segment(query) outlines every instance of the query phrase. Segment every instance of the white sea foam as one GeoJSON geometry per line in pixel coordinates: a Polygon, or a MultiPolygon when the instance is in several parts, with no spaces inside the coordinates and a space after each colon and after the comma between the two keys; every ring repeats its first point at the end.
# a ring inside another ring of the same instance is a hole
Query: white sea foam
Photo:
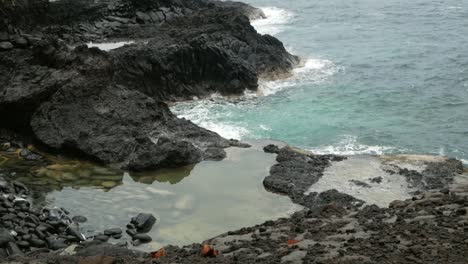
{"type": "Polygon", "coordinates": [[[94,47],[96,47],[104,51],[107,51],[121,47],[125,45],[134,43],[134,41],[121,41],[123,42],[107,43],[95,43],[91,42],[87,43],[87,45],[89,48],[94,47]]]}
{"type": "Polygon", "coordinates": [[[468,160],[464,159],[460,159],[460,160],[463,164],[468,165],[468,160]]]}
{"type": "Polygon", "coordinates": [[[398,151],[398,149],[389,146],[385,146],[369,145],[358,143],[357,137],[353,136],[345,136],[342,140],[337,143],[333,145],[322,146],[320,147],[308,149],[312,152],[318,154],[324,154],[347,155],[361,155],[365,154],[374,155],[380,155],[384,154],[398,151]]]}
{"type": "Polygon", "coordinates": [[[294,17],[294,13],[290,11],[283,9],[275,7],[261,7],[262,10],[266,16],[266,18],[253,20],[251,23],[253,27],[257,30],[258,33],[263,34],[276,35],[284,30],[284,26],[291,22],[294,17]]]}
{"type": "Polygon", "coordinates": [[[287,88],[293,87],[299,84],[309,84],[318,83],[324,81],[328,77],[336,73],[339,69],[334,63],[328,60],[322,59],[308,58],[302,66],[293,70],[290,78],[278,80],[270,81],[261,80],[259,83],[259,88],[256,95],[265,96],[272,95],[287,88]]]}
{"type": "Polygon", "coordinates": [[[204,128],[217,133],[223,137],[230,139],[235,139],[240,140],[250,132],[240,124],[229,122],[218,121],[219,115],[224,113],[217,108],[228,102],[221,101],[215,94],[215,99],[206,99],[197,101],[185,102],[179,103],[171,108],[172,112],[180,118],[185,118],[204,128]]]}

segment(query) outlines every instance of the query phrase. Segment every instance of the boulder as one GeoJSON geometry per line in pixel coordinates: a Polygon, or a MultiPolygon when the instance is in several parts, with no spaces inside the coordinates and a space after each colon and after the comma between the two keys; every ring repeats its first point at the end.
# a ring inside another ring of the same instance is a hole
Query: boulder
{"type": "Polygon", "coordinates": [[[138,232],[143,232],[141,233],[149,232],[153,226],[156,222],[156,218],[151,214],[141,213],[131,219],[131,223],[135,226],[138,232]]]}

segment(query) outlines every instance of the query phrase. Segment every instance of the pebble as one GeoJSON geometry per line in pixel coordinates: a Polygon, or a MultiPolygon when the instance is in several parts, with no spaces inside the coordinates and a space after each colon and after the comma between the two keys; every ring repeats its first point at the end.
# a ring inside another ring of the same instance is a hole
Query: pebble
{"type": "Polygon", "coordinates": [[[110,238],[109,236],[101,234],[102,235],[98,235],[94,237],[94,240],[102,241],[103,242],[107,242],[110,238]]]}
{"type": "Polygon", "coordinates": [[[74,216],[72,219],[73,222],[79,223],[83,223],[87,222],[87,218],[83,216],[77,215],[79,216],[74,216]]]}
{"type": "Polygon", "coordinates": [[[119,228],[110,228],[112,229],[108,229],[104,230],[104,234],[108,236],[110,236],[122,234],[122,230],[119,228]]]}

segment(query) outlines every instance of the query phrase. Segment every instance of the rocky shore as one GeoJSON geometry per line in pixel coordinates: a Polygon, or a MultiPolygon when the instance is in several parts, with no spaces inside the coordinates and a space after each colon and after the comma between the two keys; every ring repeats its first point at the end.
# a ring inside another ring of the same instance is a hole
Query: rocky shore
{"type": "Polygon", "coordinates": [[[281,42],[271,36],[258,34],[250,24],[250,20],[264,18],[263,11],[241,3],[205,0],[193,1],[164,0],[46,1],[5,0],[0,3],[0,144],[0,263],[328,263],[468,263],[468,173],[460,161],[448,158],[410,155],[353,157],[332,155],[318,155],[290,147],[266,146],[265,152],[277,154],[277,161],[262,184],[269,191],[286,196],[305,208],[289,217],[226,233],[198,244],[183,247],[169,246],[151,253],[129,250],[126,246],[150,242],[152,238],[146,234],[158,219],[143,212],[129,220],[125,230],[113,226],[85,237],[80,228],[87,216],[70,215],[66,208],[47,208],[41,204],[44,188],[61,189],[61,184],[79,182],[83,177],[92,186],[108,189],[117,186],[123,170],[140,171],[189,165],[205,160],[222,160],[228,147],[250,147],[245,143],[223,138],[184,119],[177,118],[168,108],[167,103],[206,97],[216,93],[226,96],[237,96],[258,89],[258,79],[285,78],[300,62],[299,58],[288,53],[281,42]],[[130,39],[133,43],[108,51],[88,47],[86,43],[115,42],[130,39]],[[342,182],[336,189],[323,189],[324,182],[337,175],[342,182]],[[78,158],[88,163],[62,163],[59,156],[78,158]],[[359,165],[358,178],[346,178],[355,164],[359,165]],[[371,192],[377,193],[382,204],[375,205],[371,192]],[[386,186],[393,184],[402,192],[394,194],[386,186]],[[34,176],[35,181],[23,182],[25,174],[34,176]],[[409,199],[392,200],[395,196],[409,199]]]}
{"type": "Polygon", "coordinates": [[[131,170],[144,170],[193,164],[206,159],[219,160],[225,157],[224,148],[232,146],[246,147],[239,142],[228,140],[173,115],[165,102],[204,97],[216,92],[225,95],[240,95],[246,90],[257,90],[259,78],[286,75],[299,63],[299,59],[286,51],[281,42],[270,36],[258,34],[250,24],[249,17],[262,17],[261,11],[243,4],[213,1],[142,1],[118,0],[95,3],[91,1],[36,1],[43,8],[31,7],[29,1],[3,1],[1,8],[4,17],[0,25],[0,84],[0,114],[4,117],[0,127],[18,136],[28,139],[47,150],[78,157],[131,170]],[[90,41],[116,41],[121,38],[132,39],[137,43],[106,52],[83,45],[90,41]]]}
{"type": "MultiPolygon", "coordinates": [[[[381,160],[381,168],[388,171],[390,177],[402,176],[411,188],[411,198],[406,200],[394,200],[386,206],[378,206],[336,190],[331,190],[318,193],[309,191],[321,180],[329,175],[327,171],[339,164],[355,157],[351,156],[317,155],[287,146],[277,150],[277,163],[271,168],[269,176],[265,178],[264,185],[269,190],[289,196],[296,203],[303,205],[304,209],[287,218],[268,221],[262,224],[226,233],[198,244],[181,247],[168,246],[152,253],[144,253],[126,249],[126,244],[132,241],[106,243],[109,237],[120,236],[122,229],[109,229],[78,244],[80,231],[72,233],[63,227],[54,228],[55,222],[49,217],[58,215],[50,212],[62,212],[66,209],[43,209],[39,212],[27,208],[29,201],[5,196],[2,203],[2,211],[9,211],[2,219],[11,216],[13,225],[19,224],[21,228],[15,228],[15,233],[6,233],[8,220],[2,222],[2,241],[7,241],[4,247],[11,255],[8,263],[226,263],[467,263],[468,237],[468,172],[459,161],[440,157],[404,155],[372,157],[381,160]],[[49,237],[42,242],[46,248],[41,250],[32,244],[41,240],[37,233],[43,229],[49,237]],[[37,217],[39,222],[33,228],[30,219],[37,217]],[[21,250],[26,248],[26,243],[30,244],[25,255],[21,250]],[[28,232],[35,238],[30,240],[28,232]],[[27,226],[23,232],[21,226],[27,226]]],[[[385,185],[387,178],[381,177],[351,183],[362,189],[371,188],[371,184],[385,185]]],[[[14,183],[2,191],[20,196],[28,194],[27,188],[21,184],[14,183]]],[[[136,231],[140,230],[137,219],[133,219],[130,225],[136,231]]],[[[149,229],[153,222],[149,215],[141,218],[149,221],[149,229]]],[[[76,222],[78,229],[80,217],[69,218],[76,222]]],[[[142,233],[140,242],[146,241],[142,233]]],[[[133,242],[139,243],[140,235],[133,242]]]]}

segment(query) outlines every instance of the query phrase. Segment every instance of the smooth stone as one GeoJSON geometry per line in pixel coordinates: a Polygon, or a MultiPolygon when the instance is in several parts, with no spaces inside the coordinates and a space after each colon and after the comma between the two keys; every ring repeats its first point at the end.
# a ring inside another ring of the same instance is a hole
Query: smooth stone
{"type": "Polygon", "coordinates": [[[87,222],[87,218],[83,216],[81,216],[77,215],[79,216],[74,216],[72,219],[73,222],[79,223],[83,223],[87,222]]]}
{"type": "Polygon", "coordinates": [[[94,240],[103,241],[101,242],[106,242],[110,239],[109,236],[105,235],[98,235],[94,237],[94,240]]]}
{"type": "Polygon", "coordinates": [[[40,239],[36,238],[33,238],[29,240],[31,246],[37,247],[39,248],[44,247],[46,246],[46,242],[40,239]]]}
{"type": "Polygon", "coordinates": [[[127,229],[126,232],[129,236],[133,237],[138,233],[133,229],[127,229]]]}
{"type": "Polygon", "coordinates": [[[12,48],[14,47],[13,44],[11,42],[0,42],[0,51],[4,50],[3,51],[14,49],[12,48]]]}
{"type": "Polygon", "coordinates": [[[24,241],[18,241],[17,244],[20,248],[29,248],[30,245],[29,242],[22,240],[24,241]]]}
{"type": "Polygon", "coordinates": [[[145,234],[138,234],[131,238],[134,240],[138,240],[142,243],[148,243],[152,241],[152,239],[149,235],[145,234]]]}
{"type": "Polygon", "coordinates": [[[122,234],[122,230],[119,228],[112,228],[110,229],[104,230],[104,234],[108,236],[119,235],[117,234],[122,234]]]}

